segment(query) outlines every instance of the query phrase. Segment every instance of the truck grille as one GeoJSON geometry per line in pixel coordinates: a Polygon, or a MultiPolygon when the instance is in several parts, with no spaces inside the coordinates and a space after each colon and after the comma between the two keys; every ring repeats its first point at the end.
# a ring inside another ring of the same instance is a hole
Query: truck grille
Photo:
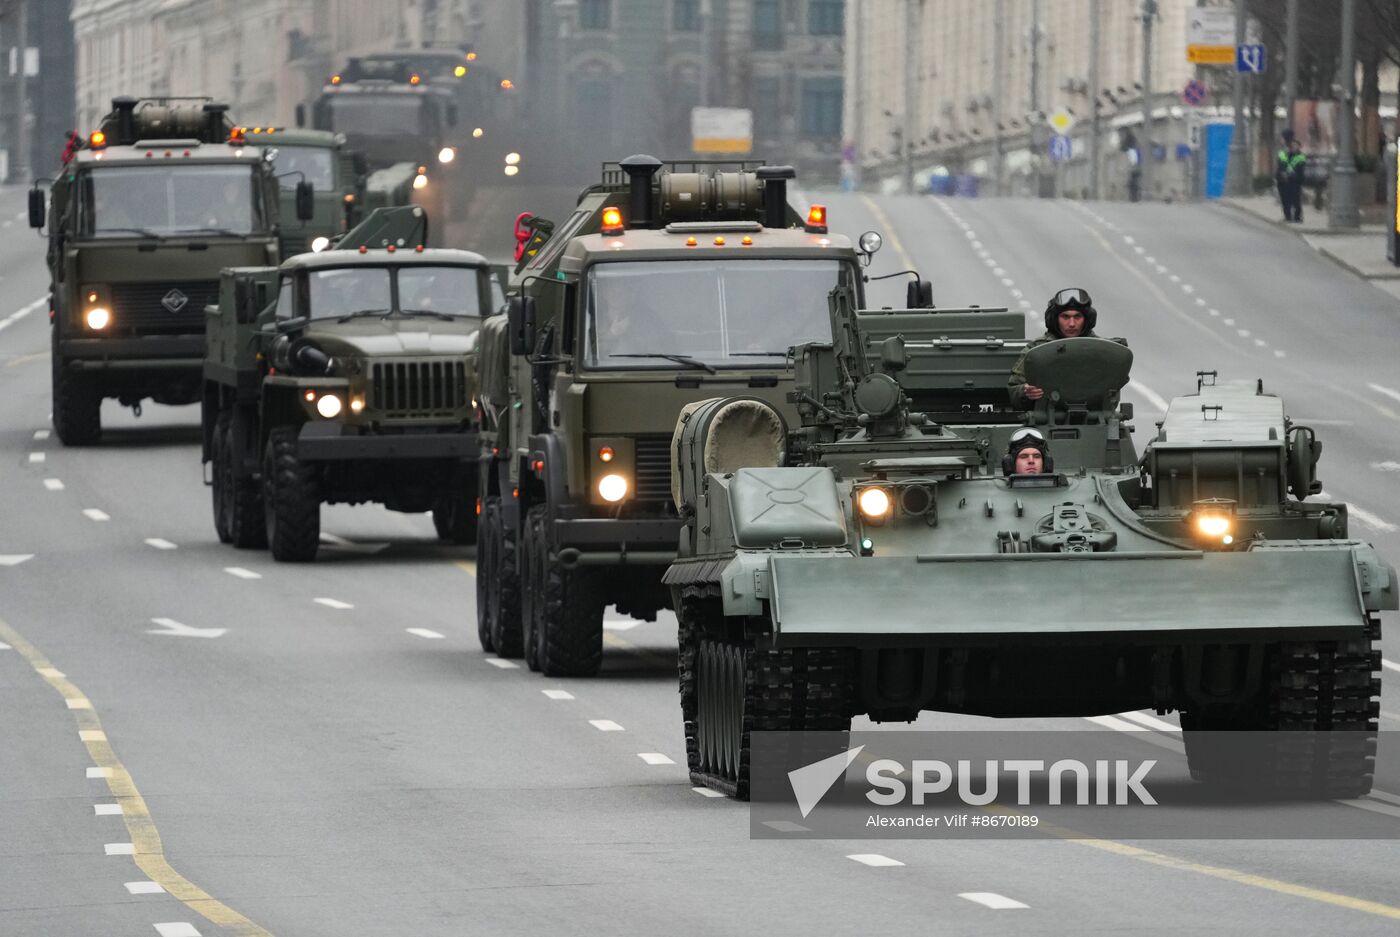
{"type": "Polygon", "coordinates": [[[427,418],[451,416],[466,405],[465,363],[461,361],[412,361],[408,362],[378,362],[373,364],[371,375],[371,407],[391,418],[427,418]]]}
{"type": "Polygon", "coordinates": [[[671,454],[670,447],[672,439],[671,435],[647,435],[637,437],[635,443],[635,498],[640,501],[669,501],[671,497],[671,454]]]}
{"type": "Polygon", "coordinates": [[[114,283],[111,288],[113,320],[117,330],[132,331],[143,334],[188,334],[204,332],[204,307],[218,302],[218,280],[151,283],[114,283]]]}

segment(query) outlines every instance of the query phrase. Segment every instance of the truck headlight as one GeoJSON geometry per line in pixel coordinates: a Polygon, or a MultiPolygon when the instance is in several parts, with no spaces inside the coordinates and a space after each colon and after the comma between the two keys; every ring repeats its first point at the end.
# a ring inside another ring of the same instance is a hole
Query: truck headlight
{"type": "Polygon", "coordinates": [[[332,419],[340,414],[343,406],[341,398],[337,395],[332,393],[327,393],[318,398],[315,405],[317,411],[323,418],[332,419]]]}
{"type": "Polygon", "coordinates": [[[320,253],[329,247],[330,242],[328,238],[324,236],[318,236],[312,240],[310,245],[312,252],[320,253]]]}
{"type": "Polygon", "coordinates": [[[614,503],[621,501],[627,496],[629,485],[627,480],[624,476],[617,474],[609,474],[604,476],[599,480],[597,488],[600,496],[607,502],[614,503]]]}
{"type": "Polygon", "coordinates": [[[1235,500],[1220,498],[1209,498],[1196,501],[1188,518],[1188,524],[1196,539],[1213,546],[1219,545],[1228,546],[1234,542],[1235,500]]]}
{"type": "Polygon", "coordinates": [[[869,520],[881,520],[887,516],[892,504],[890,496],[883,488],[875,487],[862,489],[857,497],[858,508],[863,516],[869,520]]]}
{"type": "Polygon", "coordinates": [[[418,190],[426,188],[428,184],[428,177],[424,174],[420,173],[414,177],[412,185],[413,189],[418,190]]]}
{"type": "Polygon", "coordinates": [[[108,327],[111,321],[111,317],[110,312],[105,308],[98,305],[87,310],[85,317],[85,322],[88,328],[95,330],[102,330],[108,327]]]}
{"type": "Polygon", "coordinates": [[[442,148],[438,154],[438,159],[441,164],[448,164],[454,161],[456,156],[456,150],[452,147],[448,146],[442,148]]]}

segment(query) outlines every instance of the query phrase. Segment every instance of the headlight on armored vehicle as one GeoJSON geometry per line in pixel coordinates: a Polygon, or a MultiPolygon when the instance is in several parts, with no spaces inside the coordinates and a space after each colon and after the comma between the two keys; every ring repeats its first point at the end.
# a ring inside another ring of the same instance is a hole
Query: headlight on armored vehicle
{"type": "Polygon", "coordinates": [[[624,499],[627,495],[629,487],[628,481],[624,476],[616,474],[607,474],[600,479],[597,486],[600,497],[610,503],[615,503],[624,499]]]}
{"type": "Polygon", "coordinates": [[[85,285],[82,290],[82,322],[89,330],[100,331],[106,329],[112,322],[111,306],[108,287],[104,285],[85,285]]]}
{"type": "Polygon", "coordinates": [[[103,330],[110,324],[111,320],[110,312],[105,308],[98,305],[87,310],[84,317],[87,328],[95,330],[103,330]]]}
{"type": "Polygon", "coordinates": [[[343,406],[342,399],[336,394],[328,393],[322,395],[317,399],[315,404],[318,414],[324,418],[331,419],[337,416],[341,413],[343,406]]]}
{"type": "Polygon", "coordinates": [[[1195,501],[1187,521],[1193,536],[1211,546],[1230,546],[1234,541],[1235,501],[1231,499],[1211,498],[1195,501]]]}
{"type": "Polygon", "coordinates": [[[879,521],[888,516],[892,503],[889,493],[885,489],[878,487],[869,487],[861,490],[857,496],[858,509],[864,518],[870,521],[879,521]]]}

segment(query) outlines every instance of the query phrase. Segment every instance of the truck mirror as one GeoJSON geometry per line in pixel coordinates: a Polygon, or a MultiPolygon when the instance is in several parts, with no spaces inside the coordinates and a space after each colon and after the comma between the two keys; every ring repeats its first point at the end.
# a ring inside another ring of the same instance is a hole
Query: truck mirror
{"type": "Polygon", "coordinates": [[[1322,445],[1311,428],[1303,426],[1293,427],[1287,458],[1288,488],[1298,500],[1303,500],[1310,494],[1315,494],[1321,491],[1321,483],[1316,476],[1316,466],[1321,454],[1322,445]]]}
{"type": "Polygon", "coordinates": [[[907,284],[906,308],[912,309],[929,308],[934,308],[932,296],[932,285],[930,281],[914,280],[907,284]]]}
{"type": "Polygon", "coordinates": [[[370,169],[368,160],[366,156],[363,152],[355,151],[351,153],[352,166],[357,176],[365,176],[369,175],[370,169]]]}
{"type": "Polygon", "coordinates": [[[508,320],[512,355],[526,355],[532,353],[535,342],[535,301],[532,297],[512,296],[508,303],[508,320]]]}
{"type": "Polygon", "coordinates": [[[880,349],[880,357],[882,369],[887,373],[894,374],[907,368],[908,362],[903,335],[893,335],[881,342],[880,349]]]}
{"type": "Polygon", "coordinates": [[[295,109],[295,122],[298,129],[306,126],[306,109],[304,104],[298,103],[295,109]]]}
{"type": "Polygon", "coordinates": [[[46,222],[46,208],[44,192],[36,187],[29,191],[28,211],[29,225],[36,229],[42,229],[46,222]]]}
{"type": "Polygon", "coordinates": [[[307,181],[297,183],[296,190],[296,212],[298,220],[305,222],[310,220],[314,217],[315,211],[314,188],[313,184],[307,181]]]}

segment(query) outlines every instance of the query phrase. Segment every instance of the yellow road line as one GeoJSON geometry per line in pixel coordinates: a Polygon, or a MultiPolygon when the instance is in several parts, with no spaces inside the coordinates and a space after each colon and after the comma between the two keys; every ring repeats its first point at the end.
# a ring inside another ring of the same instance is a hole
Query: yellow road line
{"type": "Polygon", "coordinates": [[[5,366],[11,368],[50,357],[50,352],[44,352],[16,356],[6,361],[5,366]]]}
{"type": "Polygon", "coordinates": [[[896,231],[894,226],[877,203],[868,195],[862,194],[861,199],[885,231],[881,232],[885,239],[895,250],[906,269],[917,269],[916,265],[906,250],[896,231]]]}
{"type": "MultiPolygon", "coordinates": [[[[165,857],[160,836],[143,797],[108,741],[95,710],[89,707],[71,709],[79,726],[80,736],[95,764],[106,770],[108,787],[122,808],[122,816],[134,847],[133,859],[138,868],[170,894],[210,922],[240,937],[273,937],[270,933],[211,896],[172,868],[165,857]]],[[[38,674],[70,703],[79,700],[87,702],[85,695],[55,668],[44,655],[6,622],[0,618],[0,636],[26,659],[38,674]]]]}
{"type": "Polygon", "coordinates": [[[457,561],[456,565],[465,571],[470,575],[474,577],[477,575],[477,568],[475,562],[471,561],[457,561]]]}

